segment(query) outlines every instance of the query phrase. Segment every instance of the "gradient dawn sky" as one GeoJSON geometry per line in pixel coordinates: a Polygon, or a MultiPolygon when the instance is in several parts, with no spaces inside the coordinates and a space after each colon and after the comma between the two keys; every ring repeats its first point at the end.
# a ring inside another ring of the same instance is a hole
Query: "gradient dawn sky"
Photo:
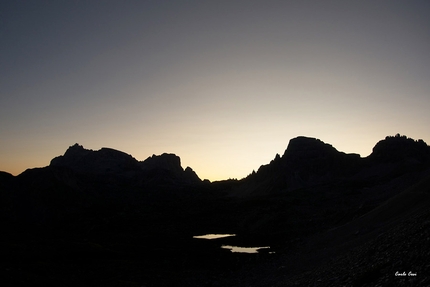
{"type": "Polygon", "coordinates": [[[212,180],[244,177],[285,150],[290,139],[302,135],[318,138],[345,152],[368,156],[378,140],[397,133],[430,142],[430,1],[320,1],[233,1],[169,1],[165,0],[149,1],[32,1],[0,1],[0,169],[17,175],[27,168],[46,166],[53,157],[63,154],[69,146],[78,143],[89,149],[112,148],[127,152],[142,161],[153,154],[174,153],[181,157],[182,165],[192,167],[200,177],[212,180]]]}

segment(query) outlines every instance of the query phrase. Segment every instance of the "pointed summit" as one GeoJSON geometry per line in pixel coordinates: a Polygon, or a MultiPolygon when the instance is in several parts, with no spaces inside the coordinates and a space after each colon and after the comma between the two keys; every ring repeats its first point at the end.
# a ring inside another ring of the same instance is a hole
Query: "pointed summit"
{"type": "Polygon", "coordinates": [[[66,157],[81,157],[93,151],[91,150],[85,149],[83,146],[77,143],[75,143],[75,144],[69,147],[66,151],[64,155],[66,157]]]}
{"type": "Polygon", "coordinates": [[[282,190],[291,190],[318,185],[342,178],[353,172],[361,157],[356,154],[347,154],[340,152],[331,145],[315,138],[300,136],[295,138],[291,139],[282,157],[278,155],[269,164],[261,166],[256,173],[253,173],[244,179],[244,185],[238,189],[236,194],[240,196],[261,195],[282,190]]]}

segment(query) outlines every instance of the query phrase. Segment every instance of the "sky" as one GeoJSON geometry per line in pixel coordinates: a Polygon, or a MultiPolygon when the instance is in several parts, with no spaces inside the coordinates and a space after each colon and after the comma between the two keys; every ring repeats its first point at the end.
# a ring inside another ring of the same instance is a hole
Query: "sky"
{"type": "Polygon", "coordinates": [[[181,157],[183,167],[190,166],[202,179],[217,180],[244,177],[284,152],[290,139],[299,136],[316,137],[345,153],[358,153],[363,157],[370,154],[374,145],[388,135],[401,134],[430,143],[430,1],[379,1],[274,1],[194,0],[186,1],[81,1],[77,0],[33,1],[16,0],[0,2],[0,170],[16,175],[28,168],[47,166],[52,158],[63,154],[69,146],[78,143],[92,150],[108,147],[124,151],[141,161],[154,154],[174,153],[181,157]]]}

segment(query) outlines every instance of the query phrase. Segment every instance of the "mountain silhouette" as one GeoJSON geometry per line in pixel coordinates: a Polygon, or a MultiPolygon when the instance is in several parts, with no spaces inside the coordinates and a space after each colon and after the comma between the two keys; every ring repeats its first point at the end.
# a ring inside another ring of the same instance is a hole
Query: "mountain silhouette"
{"type": "Polygon", "coordinates": [[[140,162],[125,152],[109,148],[89,150],[78,144],[71,145],[63,155],[54,158],[47,167],[29,169],[16,176],[0,171],[0,220],[4,234],[0,248],[3,281],[8,285],[41,283],[46,286],[77,285],[82,286],[199,286],[211,284],[221,286],[301,286],[318,285],[337,286],[396,285],[403,284],[429,286],[430,278],[423,275],[418,282],[411,278],[404,278],[401,284],[393,274],[397,271],[408,270],[425,275],[430,253],[421,247],[428,244],[428,220],[430,213],[430,148],[425,142],[397,134],[378,141],[368,157],[344,153],[318,139],[302,136],[291,139],[283,155],[276,154],[274,159],[243,179],[212,182],[202,181],[190,167],[182,168],[180,157],[174,154],[153,155],[140,162]],[[271,246],[253,257],[221,249],[220,244],[244,246],[271,246]],[[237,234],[233,237],[207,242],[192,237],[207,233],[237,234]]]}
{"type": "Polygon", "coordinates": [[[306,137],[298,137],[290,140],[287,148],[282,156],[277,155],[269,164],[262,166],[243,180],[242,186],[238,187],[234,193],[238,196],[259,196],[267,193],[287,191],[330,183],[350,181],[361,181],[372,178],[388,176],[392,172],[414,168],[426,167],[430,162],[430,147],[422,140],[416,141],[405,136],[398,135],[393,137],[387,137],[376,144],[371,154],[367,158],[362,158],[357,154],[347,154],[339,151],[329,144],[325,143],[318,139],[306,137]]]}
{"type": "Polygon", "coordinates": [[[430,153],[429,148],[426,143],[422,140],[414,140],[405,136],[400,136],[400,133],[395,136],[387,136],[385,139],[378,142],[373,149],[372,154],[368,157],[376,161],[381,161],[392,162],[404,160],[411,162],[420,163],[427,163],[430,159],[430,153]]]}
{"type": "Polygon", "coordinates": [[[51,160],[50,166],[67,167],[77,172],[86,173],[94,173],[98,174],[103,173],[115,173],[140,170],[139,169],[138,161],[131,156],[123,152],[108,148],[103,148],[97,151],[89,150],[76,143],[68,148],[64,155],[55,158],[51,160]]]}
{"type": "Polygon", "coordinates": [[[114,149],[108,148],[102,148],[96,151],[86,149],[82,146],[76,143],[68,148],[64,155],[51,159],[50,167],[65,167],[82,174],[93,174],[100,175],[121,176],[133,180],[139,179],[141,183],[147,181],[157,181],[161,184],[165,184],[200,183],[201,181],[195,172],[189,166],[184,170],[181,165],[180,158],[173,154],[169,154],[165,153],[158,156],[154,155],[141,162],[138,161],[130,155],[114,149]]]}
{"type": "Polygon", "coordinates": [[[159,181],[171,181],[172,183],[185,182],[191,184],[196,184],[201,183],[201,181],[197,174],[190,167],[186,167],[184,171],[183,167],[182,169],[180,157],[174,154],[163,153],[163,154],[158,156],[154,155],[139,163],[140,168],[145,172],[148,173],[147,177],[151,178],[153,181],[156,177],[159,181]]]}

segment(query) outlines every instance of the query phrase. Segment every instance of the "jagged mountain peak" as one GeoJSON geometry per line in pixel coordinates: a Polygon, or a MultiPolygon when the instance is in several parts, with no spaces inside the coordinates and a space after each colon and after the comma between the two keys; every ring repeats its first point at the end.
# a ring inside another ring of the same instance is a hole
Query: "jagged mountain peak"
{"type": "Polygon", "coordinates": [[[386,161],[396,161],[408,158],[421,162],[430,160],[430,147],[421,139],[415,140],[404,135],[397,134],[394,136],[388,136],[384,139],[378,142],[373,149],[372,154],[368,157],[375,160],[386,161]]]}
{"type": "Polygon", "coordinates": [[[156,178],[161,182],[186,183],[184,182],[197,183],[201,181],[195,172],[189,166],[184,170],[181,165],[181,160],[179,156],[171,153],[164,153],[160,155],[153,155],[142,161],[138,161],[130,155],[124,152],[115,149],[104,147],[99,150],[94,150],[86,149],[81,145],[77,143],[68,148],[64,154],[51,160],[50,167],[65,167],[80,173],[123,175],[129,177],[137,177],[143,180],[152,180],[156,178]]]}
{"type": "Polygon", "coordinates": [[[75,144],[69,147],[66,151],[63,157],[67,158],[78,157],[82,157],[91,154],[97,154],[98,156],[111,157],[125,157],[132,158],[132,156],[128,154],[118,150],[112,148],[104,147],[98,150],[87,149],[85,148],[81,145],[77,143],[75,143],[75,144]]]}
{"type": "Polygon", "coordinates": [[[155,154],[149,157],[145,160],[141,162],[140,161],[140,166],[144,169],[163,168],[180,170],[183,171],[183,169],[181,165],[181,162],[180,157],[174,154],[170,153],[164,153],[160,155],[155,155],[155,154]]]}
{"type": "Polygon", "coordinates": [[[120,151],[110,148],[106,148],[104,147],[96,151],[85,148],[77,143],[67,149],[64,155],[56,157],[51,160],[50,166],[54,166],[67,167],[79,172],[88,172],[95,173],[114,172],[129,170],[138,169],[138,161],[130,155],[120,151]]]}
{"type": "Polygon", "coordinates": [[[319,139],[310,137],[300,136],[295,138],[291,139],[284,153],[283,158],[290,160],[305,160],[311,158],[318,157],[322,156],[335,155],[339,154],[340,152],[336,150],[333,146],[324,142],[319,139]]]}
{"type": "Polygon", "coordinates": [[[422,140],[414,140],[398,134],[395,136],[389,136],[376,144],[371,155],[366,158],[362,158],[357,154],[348,154],[339,151],[331,145],[315,138],[301,136],[291,139],[282,157],[278,155],[269,164],[264,165],[244,179],[244,188],[239,188],[237,194],[242,195],[257,195],[266,194],[273,191],[290,190],[341,181],[369,178],[377,176],[391,176],[392,172],[422,167],[430,162],[430,147],[422,140]]]}
{"type": "Polygon", "coordinates": [[[75,144],[69,147],[66,151],[64,155],[65,156],[80,156],[87,153],[92,151],[93,150],[86,149],[81,145],[77,143],[75,143],[75,144]]]}
{"type": "Polygon", "coordinates": [[[196,183],[201,181],[197,174],[189,167],[185,167],[185,171],[181,165],[181,161],[180,157],[175,154],[169,153],[164,153],[160,155],[153,155],[149,157],[145,160],[140,162],[139,163],[140,168],[144,171],[150,172],[152,174],[156,173],[164,178],[168,178],[183,181],[183,180],[196,183]]]}

